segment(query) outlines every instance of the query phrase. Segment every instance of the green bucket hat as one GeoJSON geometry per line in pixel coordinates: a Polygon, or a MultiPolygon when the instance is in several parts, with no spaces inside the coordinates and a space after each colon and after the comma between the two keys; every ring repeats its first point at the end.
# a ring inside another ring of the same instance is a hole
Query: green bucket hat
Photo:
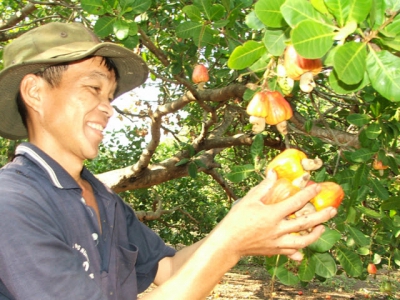
{"type": "Polygon", "coordinates": [[[3,58],[4,68],[0,73],[0,136],[11,139],[21,139],[27,137],[27,131],[18,112],[16,100],[22,78],[26,75],[40,71],[50,66],[82,59],[91,56],[99,56],[111,58],[115,64],[119,74],[119,78],[115,98],[127,92],[144,83],[148,75],[148,67],[141,57],[135,54],[131,50],[112,43],[102,42],[90,31],[80,23],[50,23],[28,31],[13,41],[4,48],[3,58]]]}

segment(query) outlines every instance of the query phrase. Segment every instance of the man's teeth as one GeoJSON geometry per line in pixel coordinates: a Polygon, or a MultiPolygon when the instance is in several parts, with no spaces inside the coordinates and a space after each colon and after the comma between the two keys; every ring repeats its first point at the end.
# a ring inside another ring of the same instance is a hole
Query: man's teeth
{"type": "Polygon", "coordinates": [[[104,127],[102,125],[95,123],[88,122],[88,126],[92,128],[97,130],[102,131],[104,130],[104,127]]]}

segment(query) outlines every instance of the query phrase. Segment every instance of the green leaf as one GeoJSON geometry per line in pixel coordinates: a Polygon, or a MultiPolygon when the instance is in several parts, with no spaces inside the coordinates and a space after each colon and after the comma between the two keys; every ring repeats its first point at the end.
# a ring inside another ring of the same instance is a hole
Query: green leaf
{"type": "Polygon", "coordinates": [[[190,176],[190,177],[195,178],[197,177],[198,169],[197,165],[193,162],[191,162],[190,164],[189,162],[188,168],[188,172],[190,176]]]}
{"type": "Polygon", "coordinates": [[[366,136],[370,139],[374,140],[375,139],[381,134],[382,130],[381,126],[380,125],[376,123],[373,123],[368,126],[367,127],[365,131],[366,136]]]}
{"type": "Polygon", "coordinates": [[[363,80],[359,83],[352,85],[348,85],[339,79],[337,74],[335,70],[334,70],[330,73],[329,78],[329,83],[332,88],[336,93],[341,94],[346,94],[358,91],[362,89],[364,87],[369,84],[369,78],[367,73],[364,73],[364,75],[363,80]]]}
{"type": "MultiPolygon", "coordinates": [[[[291,27],[295,27],[301,22],[307,20],[312,21],[319,25],[326,25],[323,17],[312,5],[309,1],[303,0],[286,0],[284,4],[280,7],[282,14],[286,21],[291,27]]],[[[274,2],[273,0],[269,2],[274,2]]]]}
{"type": "Polygon", "coordinates": [[[371,119],[368,115],[355,113],[347,116],[346,119],[349,123],[355,125],[359,127],[361,127],[369,123],[371,119]]]}
{"type": "Polygon", "coordinates": [[[250,174],[254,172],[254,166],[250,164],[246,164],[248,165],[237,166],[233,166],[230,173],[226,174],[226,178],[231,181],[235,183],[238,183],[242,181],[247,178],[250,174]]]}
{"type": "Polygon", "coordinates": [[[179,166],[183,165],[189,162],[191,160],[187,158],[183,158],[183,159],[179,161],[179,162],[175,164],[176,167],[179,166]]]}
{"type": "Polygon", "coordinates": [[[369,161],[373,156],[375,153],[376,152],[369,149],[363,148],[357,150],[352,153],[351,157],[354,162],[358,162],[360,163],[369,161]]]}
{"type": "Polygon", "coordinates": [[[247,15],[246,16],[245,22],[248,27],[252,29],[259,30],[265,29],[263,28],[265,27],[264,25],[256,15],[255,11],[253,10],[247,15]]]}
{"type": "Polygon", "coordinates": [[[128,37],[130,28],[128,23],[126,21],[122,20],[117,20],[113,25],[113,31],[118,40],[123,40],[127,38],[128,37]]]}
{"type": "Polygon", "coordinates": [[[335,275],[337,271],[337,267],[335,262],[331,255],[328,253],[313,253],[313,254],[310,259],[315,267],[315,273],[320,276],[324,278],[330,278],[334,276],[335,275]]]}
{"type": "Polygon", "coordinates": [[[310,0],[310,2],[315,9],[321,13],[328,16],[329,12],[325,4],[325,0],[310,0]]]}
{"type": "Polygon", "coordinates": [[[356,277],[361,275],[363,271],[363,266],[362,262],[360,258],[355,252],[350,250],[343,247],[339,247],[336,251],[337,251],[337,258],[340,263],[341,266],[343,267],[347,274],[353,277],[356,277]]]}
{"type": "Polygon", "coordinates": [[[391,197],[387,199],[381,204],[381,209],[384,210],[396,210],[400,209],[400,197],[391,197]]]}
{"type": "Polygon", "coordinates": [[[362,23],[366,19],[368,15],[371,11],[372,4],[372,0],[350,0],[350,6],[349,8],[347,21],[355,21],[358,23],[362,23]]]}
{"type": "Polygon", "coordinates": [[[201,21],[203,20],[201,16],[201,12],[200,12],[199,8],[194,5],[186,5],[188,6],[184,6],[182,10],[189,19],[193,21],[201,21]]]}
{"type": "Polygon", "coordinates": [[[372,86],[383,96],[389,100],[395,102],[400,101],[400,58],[396,56],[385,50],[378,52],[371,50],[367,58],[367,71],[369,75],[371,82],[372,86]]]}
{"type": "Polygon", "coordinates": [[[391,23],[386,26],[381,30],[379,31],[383,34],[388,37],[393,37],[393,38],[400,34],[400,15],[397,15],[393,20],[391,23]]]}
{"type": "Polygon", "coordinates": [[[337,23],[339,27],[343,27],[345,24],[348,17],[349,12],[350,0],[325,0],[325,4],[328,8],[331,13],[335,16],[337,23]]]}
{"type": "Polygon", "coordinates": [[[356,228],[351,226],[347,226],[347,229],[349,233],[353,238],[357,245],[362,247],[367,246],[370,244],[370,238],[364,234],[359,230],[356,228]]]}
{"type": "Polygon", "coordinates": [[[265,46],[261,43],[253,41],[247,41],[241,46],[239,46],[233,51],[228,60],[228,67],[232,69],[236,69],[238,70],[243,69],[250,66],[262,56],[266,51],[265,46]]]}
{"type": "Polygon", "coordinates": [[[370,17],[372,29],[378,29],[380,25],[382,25],[386,18],[385,9],[386,11],[385,2],[383,1],[379,1],[375,0],[373,1],[372,2],[372,6],[370,12],[370,17]]]}
{"type": "Polygon", "coordinates": [[[356,188],[364,185],[367,184],[368,180],[368,177],[370,169],[366,164],[361,164],[355,173],[353,180],[353,187],[357,187],[356,188]]]}
{"type": "Polygon", "coordinates": [[[356,84],[360,82],[363,79],[366,68],[366,60],[367,54],[366,45],[363,43],[350,42],[340,46],[339,46],[334,56],[333,65],[340,80],[349,85],[356,84]]]}
{"type": "Polygon", "coordinates": [[[190,38],[195,36],[199,36],[203,25],[202,23],[190,21],[186,21],[188,22],[184,22],[178,25],[176,29],[176,34],[178,37],[185,38],[190,38]]]}
{"type": "Polygon", "coordinates": [[[276,273],[275,274],[276,276],[282,284],[286,285],[291,286],[295,285],[299,283],[299,279],[298,276],[294,275],[293,272],[292,272],[285,268],[281,266],[276,269],[276,273]]]}
{"type": "Polygon", "coordinates": [[[101,38],[102,38],[106,37],[113,33],[113,24],[115,23],[116,19],[117,18],[109,17],[100,17],[96,22],[94,28],[95,34],[101,38]]]}
{"type": "Polygon", "coordinates": [[[371,209],[369,209],[365,207],[359,206],[358,209],[359,211],[369,217],[374,218],[379,220],[384,216],[378,212],[375,211],[371,209]]]}
{"type": "Polygon", "coordinates": [[[275,56],[279,56],[283,54],[284,50],[286,47],[286,42],[288,39],[289,32],[289,28],[285,29],[287,30],[281,30],[279,29],[275,30],[269,29],[265,30],[263,41],[269,53],[275,56]]]}
{"type": "Polygon", "coordinates": [[[386,9],[390,12],[398,12],[396,11],[400,10],[400,1],[398,0],[385,0],[384,2],[386,6],[386,9]]]}
{"type": "Polygon", "coordinates": [[[207,169],[208,168],[206,164],[200,159],[196,159],[192,162],[194,162],[198,168],[203,168],[207,169]]]}
{"type": "Polygon", "coordinates": [[[193,40],[197,46],[204,46],[209,43],[212,43],[214,34],[214,31],[208,26],[206,26],[201,23],[189,21],[179,24],[176,29],[176,34],[178,37],[185,38],[193,38],[193,40]]]}
{"type": "Polygon", "coordinates": [[[257,159],[255,158],[260,156],[263,152],[264,146],[264,142],[263,135],[261,134],[257,134],[254,139],[250,150],[253,160],[257,159]]]}
{"type": "Polygon", "coordinates": [[[333,247],[335,243],[341,239],[341,235],[338,231],[332,230],[327,227],[325,227],[325,231],[318,240],[308,246],[308,248],[316,252],[325,252],[329,250],[333,247]]]}
{"type": "Polygon", "coordinates": [[[122,11],[127,11],[131,15],[137,15],[145,12],[151,7],[152,1],[150,0],[120,0],[119,3],[122,9],[122,11]]]}
{"type": "Polygon", "coordinates": [[[335,34],[333,28],[329,26],[323,25],[312,20],[306,20],[301,22],[292,30],[291,34],[292,42],[296,50],[299,54],[305,58],[314,59],[320,58],[324,56],[332,46],[333,38],[335,34]]]}
{"type": "Polygon", "coordinates": [[[211,20],[211,16],[213,15],[212,8],[212,4],[210,0],[194,0],[193,3],[196,6],[204,13],[207,20],[211,20]]]}
{"type": "Polygon", "coordinates": [[[314,278],[315,274],[315,266],[310,263],[308,258],[306,256],[302,261],[299,267],[298,272],[299,279],[304,282],[308,282],[312,280],[314,278]]]}
{"type": "Polygon", "coordinates": [[[385,200],[389,198],[389,193],[385,187],[382,184],[379,179],[373,178],[370,179],[370,180],[372,188],[377,197],[383,200],[385,200]]]}
{"type": "Polygon", "coordinates": [[[102,15],[106,12],[105,7],[102,0],[82,0],[81,3],[81,8],[85,11],[90,14],[98,15],[102,15]]]}
{"type": "Polygon", "coordinates": [[[212,21],[218,21],[225,17],[226,11],[225,13],[225,9],[222,5],[218,4],[215,4],[211,6],[210,11],[209,20],[212,21]]]}
{"type": "Polygon", "coordinates": [[[286,1],[284,0],[276,0],[272,1],[268,0],[258,0],[255,5],[255,13],[262,23],[269,27],[274,28],[280,28],[285,26],[285,22],[281,13],[280,9],[281,5],[286,1]]]}

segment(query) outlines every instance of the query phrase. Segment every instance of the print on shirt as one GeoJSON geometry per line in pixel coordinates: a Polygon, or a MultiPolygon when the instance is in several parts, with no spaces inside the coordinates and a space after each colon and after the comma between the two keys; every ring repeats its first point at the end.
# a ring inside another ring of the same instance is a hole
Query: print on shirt
{"type": "MultiPolygon", "coordinates": [[[[72,248],[76,250],[83,255],[85,260],[84,261],[82,265],[86,273],[87,272],[88,272],[90,266],[90,262],[86,249],[80,245],[76,243],[75,243],[72,248]]],[[[92,272],[90,275],[89,273],[89,277],[93,279],[94,278],[94,274],[92,272]]]]}

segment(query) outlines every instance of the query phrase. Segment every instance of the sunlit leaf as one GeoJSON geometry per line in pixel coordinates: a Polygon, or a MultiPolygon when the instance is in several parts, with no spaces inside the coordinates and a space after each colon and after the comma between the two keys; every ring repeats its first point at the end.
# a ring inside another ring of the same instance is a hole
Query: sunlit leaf
{"type": "Polygon", "coordinates": [[[333,61],[335,70],[340,80],[349,85],[357,84],[361,81],[364,76],[365,71],[366,67],[366,60],[367,54],[366,45],[363,43],[350,42],[340,46],[339,46],[334,56],[334,60],[333,61]]]}
{"type": "Polygon", "coordinates": [[[330,12],[335,16],[338,26],[340,27],[344,26],[346,21],[348,17],[350,6],[350,1],[352,0],[326,0],[324,1],[330,12]]]}
{"type": "Polygon", "coordinates": [[[332,46],[333,42],[333,38],[335,34],[332,27],[323,25],[316,22],[312,20],[306,20],[301,22],[292,30],[291,34],[292,42],[297,52],[302,56],[306,58],[313,59],[320,58],[324,56],[329,50],[332,46]]]}
{"type": "Polygon", "coordinates": [[[281,13],[280,9],[281,5],[286,1],[284,0],[276,0],[272,1],[268,0],[258,0],[255,5],[255,12],[257,16],[261,21],[265,25],[272,28],[279,28],[284,26],[285,22],[281,13]]]}
{"type": "Polygon", "coordinates": [[[283,54],[285,47],[286,49],[286,43],[284,43],[288,40],[289,36],[289,29],[284,30],[276,29],[278,30],[267,29],[265,32],[263,41],[269,53],[275,56],[279,56],[283,54]]]}
{"type": "Polygon", "coordinates": [[[370,12],[371,12],[372,2],[376,2],[378,1],[368,0],[349,0],[350,4],[348,13],[348,17],[347,21],[355,21],[358,23],[362,23],[367,17],[370,12]]]}
{"type": "Polygon", "coordinates": [[[394,102],[400,101],[400,58],[396,56],[385,50],[378,52],[371,50],[367,58],[367,69],[372,85],[378,92],[389,100],[394,102]]]}
{"type": "Polygon", "coordinates": [[[130,28],[128,23],[126,21],[122,20],[116,20],[116,21],[113,25],[113,30],[115,35],[119,40],[123,40],[128,37],[130,28]]]}
{"type": "Polygon", "coordinates": [[[253,41],[248,41],[241,46],[237,47],[232,53],[229,58],[228,63],[228,67],[232,69],[243,69],[248,67],[260,58],[266,51],[265,46],[261,43],[253,41]]]}
{"type": "Polygon", "coordinates": [[[286,0],[284,4],[282,5],[280,9],[286,21],[291,27],[295,27],[301,22],[307,20],[312,21],[317,24],[322,25],[326,25],[326,20],[312,5],[309,1],[303,0],[286,0]]]}

